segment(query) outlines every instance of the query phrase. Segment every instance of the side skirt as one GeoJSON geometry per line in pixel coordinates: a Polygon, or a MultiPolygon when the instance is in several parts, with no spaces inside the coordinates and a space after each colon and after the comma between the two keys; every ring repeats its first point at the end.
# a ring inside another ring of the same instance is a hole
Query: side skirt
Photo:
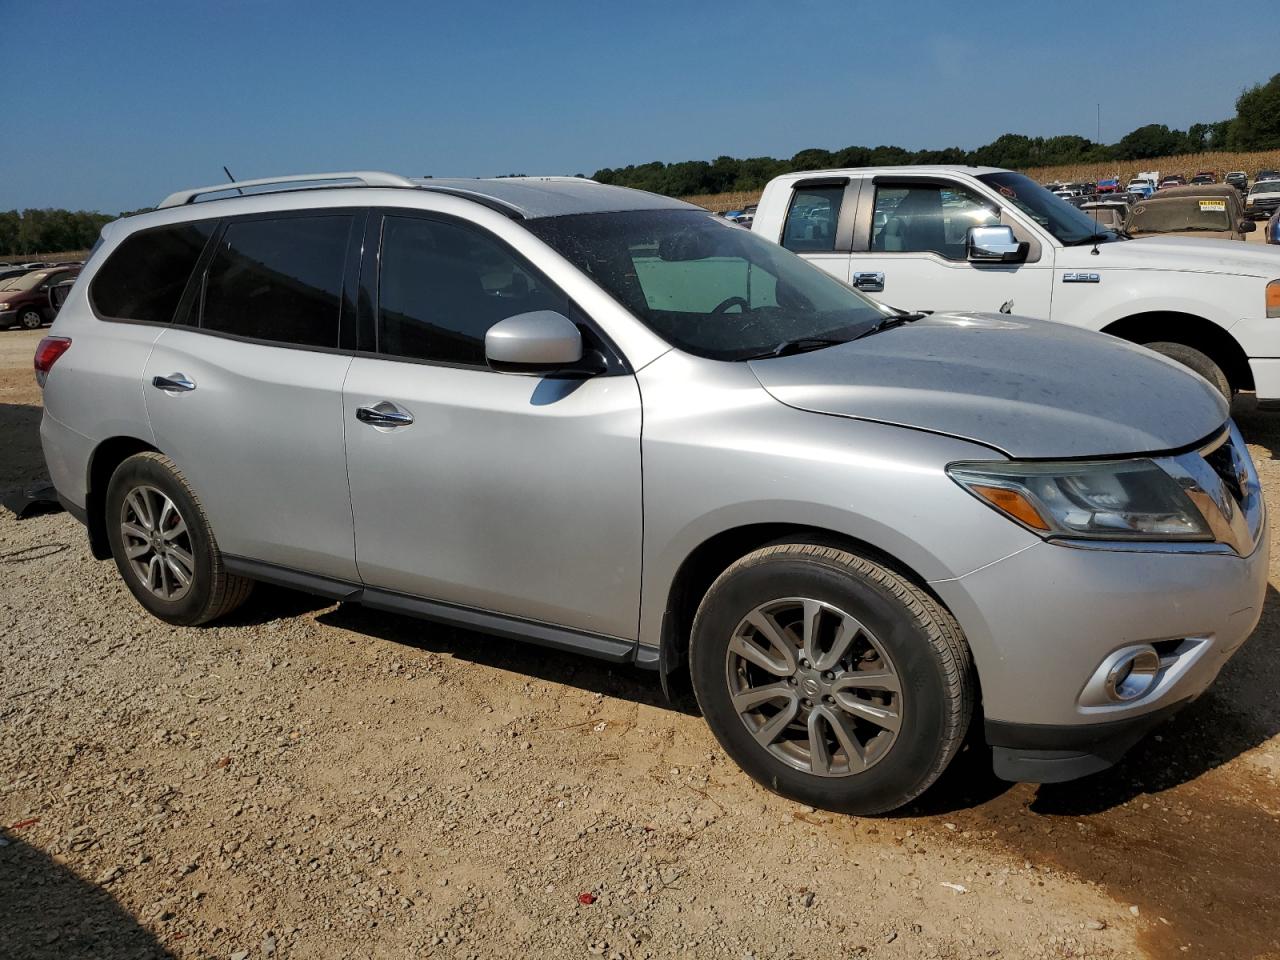
{"type": "Polygon", "coordinates": [[[639,644],[618,638],[595,634],[384,590],[342,580],[315,575],[260,561],[224,555],[224,564],[229,573],[267,583],[373,608],[501,637],[525,641],[548,647],[587,655],[615,663],[623,663],[635,661],[639,644]]]}

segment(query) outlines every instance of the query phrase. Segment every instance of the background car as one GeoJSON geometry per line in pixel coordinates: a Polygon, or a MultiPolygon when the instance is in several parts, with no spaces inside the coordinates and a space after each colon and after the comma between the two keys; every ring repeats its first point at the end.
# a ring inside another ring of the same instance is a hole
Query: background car
{"type": "Polygon", "coordinates": [[[1209,172],[1199,172],[1191,179],[1191,184],[1196,185],[1202,185],[1217,184],[1217,179],[1216,174],[1209,172]]]}
{"type": "Polygon", "coordinates": [[[1188,186],[1168,188],[1132,208],[1124,229],[1134,237],[1154,235],[1191,236],[1199,237],[1218,236],[1224,239],[1245,240],[1245,234],[1256,229],[1255,224],[1246,216],[1236,188],[1223,185],[1188,186]]]}
{"type": "Polygon", "coordinates": [[[0,281],[0,329],[17,326],[27,329],[36,329],[52,320],[55,312],[51,308],[48,295],[49,287],[79,274],[81,268],[77,266],[66,268],[52,268],[31,271],[0,281]]]}
{"type": "Polygon", "coordinates": [[[1224,178],[1224,182],[1236,187],[1242,193],[1246,192],[1248,188],[1248,175],[1243,171],[1233,171],[1227,173],[1224,178]]]}
{"type": "Polygon", "coordinates": [[[1081,204],[1080,209],[1090,215],[1104,228],[1115,230],[1123,230],[1130,210],[1130,204],[1118,198],[1108,197],[1105,199],[1095,200],[1081,204]]]}
{"type": "Polygon", "coordinates": [[[1115,178],[1105,178],[1098,181],[1096,188],[1096,192],[1100,194],[1110,194],[1118,192],[1120,189],[1119,179],[1115,178]]]}
{"type": "Polygon", "coordinates": [[[1244,207],[1245,215],[1257,219],[1266,219],[1276,210],[1280,207],[1280,179],[1267,180],[1261,179],[1255,182],[1248,192],[1244,207]]]}
{"type": "Polygon", "coordinates": [[[1265,227],[1265,239],[1268,244],[1280,244],[1280,207],[1272,216],[1265,227]]]}

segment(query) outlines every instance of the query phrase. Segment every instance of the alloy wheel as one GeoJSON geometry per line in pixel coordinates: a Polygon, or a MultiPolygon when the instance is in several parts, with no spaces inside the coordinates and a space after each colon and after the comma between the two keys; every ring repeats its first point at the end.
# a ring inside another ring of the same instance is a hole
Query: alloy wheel
{"type": "Polygon", "coordinates": [[[894,664],[876,636],[856,618],[830,603],[797,597],[774,600],[753,609],[735,629],[726,652],[726,677],[734,709],[756,742],[779,760],[800,771],[823,777],[844,777],[864,772],[884,757],[895,743],[903,720],[903,684],[894,664]]]}
{"type": "Polygon", "coordinates": [[[182,599],[190,591],[195,575],[195,564],[188,526],[172,499],[154,486],[136,486],[124,498],[121,508],[120,527],[124,549],[129,566],[148,591],[160,599],[172,602],[182,599]]]}

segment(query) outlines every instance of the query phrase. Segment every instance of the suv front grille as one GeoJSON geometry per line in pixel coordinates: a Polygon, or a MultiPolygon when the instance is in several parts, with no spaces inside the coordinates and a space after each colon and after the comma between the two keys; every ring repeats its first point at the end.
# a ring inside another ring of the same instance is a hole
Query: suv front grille
{"type": "Polygon", "coordinates": [[[1237,452],[1229,436],[1228,439],[1209,452],[1202,454],[1237,503],[1242,503],[1245,498],[1244,485],[1248,479],[1240,475],[1237,462],[1237,452]]]}

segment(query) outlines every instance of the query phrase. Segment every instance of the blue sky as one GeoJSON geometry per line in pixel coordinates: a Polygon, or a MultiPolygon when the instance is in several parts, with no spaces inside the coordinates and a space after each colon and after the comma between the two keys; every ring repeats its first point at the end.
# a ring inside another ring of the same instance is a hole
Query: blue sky
{"type": "Polygon", "coordinates": [[[600,167],[732,155],[790,156],[806,147],[895,144],[910,148],[979,145],[1004,132],[1096,135],[1096,103],[1102,102],[1103,138],[1109,141],[1148,121],[1177,126],[1229,117],[1241,88],[1267,79],[1275,67],[1234,20],[1226,25],[1203,0],[1185,3],[834,3],[815,0],[704,2],[324,2],[0,2],[7,90],[42,94],[8,106],[0,174],[0,209],[49,206],[117,211],[152,204],[174,189],[220,181],[222,163],[240,178],[325,170],[384,169],[407,174],[591,173],[600,167]]]}

